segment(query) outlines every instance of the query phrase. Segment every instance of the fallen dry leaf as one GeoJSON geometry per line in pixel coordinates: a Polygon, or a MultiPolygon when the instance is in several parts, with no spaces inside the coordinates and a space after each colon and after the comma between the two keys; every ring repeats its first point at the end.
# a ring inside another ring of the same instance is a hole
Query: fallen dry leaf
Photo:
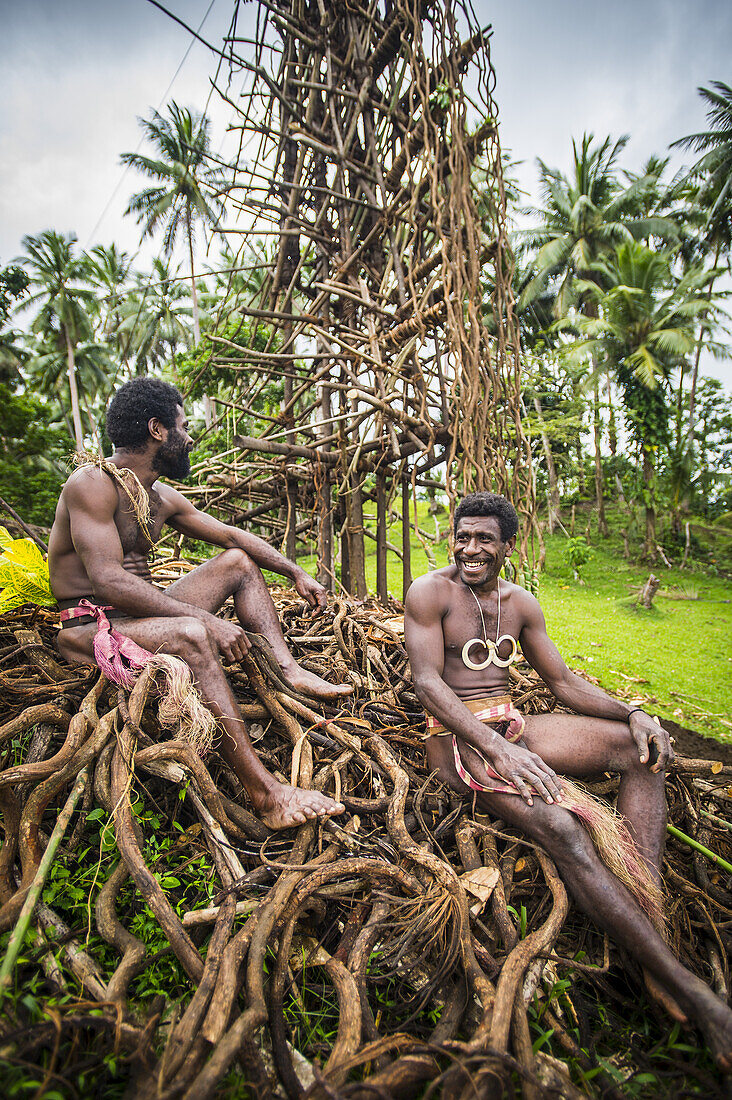
{"type": "Polygon", "coordinates": [[[481,912],[485,905],[500,877],[500,872],[498,868],[491,868],[483,867],[475,870],[466,872],[460,876],[460,880],[467,892],[480,900],[470,907],[471,915],[476,916],[481,912]]]}

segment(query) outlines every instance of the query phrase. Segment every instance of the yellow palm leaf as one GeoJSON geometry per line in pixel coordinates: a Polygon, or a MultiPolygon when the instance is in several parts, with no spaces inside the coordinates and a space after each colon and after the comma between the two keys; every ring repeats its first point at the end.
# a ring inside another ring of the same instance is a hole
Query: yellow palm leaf
{"type": "Polygon", "coordinates": [[[0,556],[0,614],[26,603],[32,603],[45,607],[53,607],[56,601],[51,590],[48,564],[37,545],[30,539],[13,539],[5,527],[0,527],[0,548],[3,552],[0,556]]]}

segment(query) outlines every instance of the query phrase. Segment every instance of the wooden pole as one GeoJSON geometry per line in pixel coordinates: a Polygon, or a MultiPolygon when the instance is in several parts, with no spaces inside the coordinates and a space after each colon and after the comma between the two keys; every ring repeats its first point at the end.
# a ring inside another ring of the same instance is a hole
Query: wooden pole
{"type": "Polygon", "coordinates": [[[388,599],[387,570],[387,524],[386,491],[386,479],[383,470],[378,470],[376,476],[377,520],[377,596],[382,605],[386,606],[388,599]]]}
{"type": "Polygon", "coordinates": [[[411,562],[410,514],[411,488],[409,478],[405,473],[402,477],[402,598],[403,602],[412,583],[411,562]]]}
{"type": "Polygon", "coordinates": [[[355,597],[360,600],[365,599],[368,594],[365,570],[364,524],[362,484],[358,474],[353,474],[350,480],[351,490],[348,497],[350,516],[348,532],[350,552],[351,578],[355,597]]]}

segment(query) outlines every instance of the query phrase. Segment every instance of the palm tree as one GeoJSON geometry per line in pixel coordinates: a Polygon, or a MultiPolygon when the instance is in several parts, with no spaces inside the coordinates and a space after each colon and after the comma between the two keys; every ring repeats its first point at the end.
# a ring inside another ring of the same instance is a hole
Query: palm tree
{"type": "MultiPolygon", "coordinates": [[[[128,291],[127,283],[132,271],[132,256],[126,252],[121,252],[113,242],[107,250],[103,244],[98,244],[87,253],[89,276],[89,282],[101,292],[98,302],[101,332],[108,338],[113,338],[119,326],[119,310],[125,295],[128,291]]],[[[123,349],[120,354],[124,357],[123,349]]]]}
{"type": "Polygon", "coordinates": [[[708,223],[714,235],[725,239],[728,249],[732,230],[732,87],[720,81],[713,81],[711,88],[698,88],[699,93],[709,106],[707,117],[709,129],[677,140],[670,145],[694,150],[702,155],[691,168],[688,175],[701,181],[700,202],[708,209],[708,223]]]}
{"type": "MultiPolygon", "coordinates": [[[[105,396],[109,381],[115,378],[119,367],[111,360],[109,347],[92,339],[76,344],[74,352],[76,385],[79,405],[86,418],[89,434],[94,438],[96,447],[100,446],[98,431],[99,396],[105,396]]],[[[42,335],[31,353],[26,369],[31,381],[40,393],[57,395],[63,391],[66,360],[64,350],[42,335]]],[[[70,435],[71,430],[62,402],[62,414],[70,435]]],[[[77,440],[77,450],[81,446],[77,440]]]]}
{"type": "Polygon", "coordinates": [[[21,333],[7,326],[14,305],[23,297],[27,290],[29,282],[28,276],[24,269],[18,266],[11,265],[0,270],[0,384],[21,381],[20,368],[26,357],[27,353],[21,333]]]}
{"type": "Polygon", "coordinates": [[[551,280],[562,280],[555,292],[555,316],[565,316],[570,306],[578,304],[576,280],[592,274],[593,264],[604,254],[623,242],[657,235],[664,239],[677,236],[675,228],[668,218],[639,212],[639,203],[655,182],[655,165],[651,175],[637,176],[625,187],[617,176],[617,160],[630,138],[625,134],[613,144],[610,136],[593,148],[594,134],[584,134],[579,149],[573,140],[573,170],[571,179],[538,159],[544,202],[544,208],[529,208],[524,212],[539,220],[538,226],[518,234],[524,252],[530,248],[538,249],[534,261],[535,275],[523,291],[522,304],[530,302],[544,290],[551,280]]]}
{"type": "Polygon", "coordinates": [[[177,349],[190,344],[190,318],[191,310],[187,293],[176,274],[164,260],[156,257],[149,277],[137,276],[135,289],[128,294],[120,308],[118,333],[130,356],[134,357],[136,373],[142,374],[151,368],[156,369],[168,358],[172,360],[177,349]]]}
{"type": "MultiPolygon", "coordinates": [[[[703,154],[680,181],[680,187],[691,187],[691,203],[704,217],[700,244],[702,251],[713,255],[712,267],[716,273],[710,280],[708,292],[711,297],[718,270],[719,259],[723,251],[729,252],[732,241],[732,87],[720,81],[714,81],[711,88],[697,88],[709,107],[706,118],[710,129],[676,140],[671,147],[682,147],[703,154]]],[[[699,367],[705,328],[700,325],[696,346],[689,394],[688,417],[686,444],[689,462],[692,463],[695,437],[695,407],[699,367]]]]}
{"type": "Polygon", "coordinates": [[[211,163],[209,130],[211,124],[205,115],[194,113],[171,101],[167,119],[154,110],[150,120],[138,119],[148,139],[157,149],[159,156],[154,159],[138,153],[123,153],[121,161],[138,169],[158,182],[153,186],[133,196],[125,213],[137,215],[137,223],[143,223],[143,237],[152,235],[160,226],[164,226],[163,248],[166,258],[171,256],[178,233],[183,229],[189,253],[194,339],[196,345],[200,338],[199,312],[194,266],[194,241],[196,220],[205,226],[216,227],[223,211],[222,195],[225,189],[223,173],[211,163]]]}
{"type": "MultiPolygon", "coordinates": [[[[672,223],[663,217],[638,215],[639,203],[652,181],[646,176],[636,178],[625,187],[617,176],[617,161],[629,138],[625,135],[614,143],[610,137],[595,146],[593,134],[584,134],[579,148],[573,140],[573,169],[570,177],[538,160],[544,207],[525,211],[539,221],[538,227],[519,233],[523,251],[537,249],[533,262],[535,274],[522,293],[519,306],[528,305],[554,283],[554,314],[564,318],[572,305],[589,318],[597,314],[594,295],[578,289],[598,279],[596,262],[619,243],[653,235],[668,236],[675,233],[672,223]]],[[[600,398],[598,365],[594,360],[592,376],[594,387],[593,425],[595,446],[595,492],[600,534],[607,535],[602,485],[600,398]]]]}
{"type": "Polygon", "coordinates": [[[669,414],[667,403],[668,386],[673,369],[680,369],[694,348],[697,323],[711,326],[714,306],[707,293],[710,272],[700,267],[691,268],[679,279],[673,273],[673,252],[655,251],[637,241],[622,243],[614,253],[596,264],[593,280],[579,284],[579,289],[594,304],[595,309],[575,316],[574,325],[583,338],[572,348],[572,354],[603,354],[611,365],[623,394],[628,427],[642,454],[646,522],[645,555],[653,560],[656,555],[656,475],[658,449],[667,443],[669,414]]]}
{"type": "Polygon", "coordinates": [[[77,449],[83,449],[83,436],[75,356],[77,345],[92,338],[91,316],[94,308],[95,296],[88,284],[88,265],[85,257],[74,255],[75,235],[63,236],[52,230],[46,230],[38,236],[25,236],[22,243],[26,254],[18,259],[29,271],[31,294],[21,304],[22,310],[35,304],[39,309],[31,327],[56,353],[64,352],[68,379],[74,432],[77,449]]]}

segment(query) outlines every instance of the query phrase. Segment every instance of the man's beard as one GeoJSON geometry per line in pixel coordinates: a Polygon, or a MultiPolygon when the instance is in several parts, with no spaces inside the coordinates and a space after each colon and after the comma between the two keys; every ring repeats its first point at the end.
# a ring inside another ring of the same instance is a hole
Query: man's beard
{"type": "Polygon", "coordinates": [[[191,467],[189,447],[184,438],[179,432],[171,431],[166,442],[160,445],[152,461],[153,468],[162,476],[175,480],[184,480],[189,476],[191,467]]]}

